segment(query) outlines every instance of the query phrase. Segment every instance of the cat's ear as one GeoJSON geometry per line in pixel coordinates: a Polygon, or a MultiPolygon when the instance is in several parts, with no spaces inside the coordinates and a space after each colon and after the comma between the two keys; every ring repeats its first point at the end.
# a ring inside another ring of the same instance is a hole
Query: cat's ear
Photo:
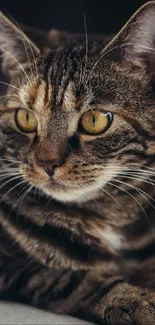
{"type": "Polygon", "coordinates": [[[3,71],[8,75],[12,75],[16,70],[21,68],[21,66],[30,60],[34,60],[34,58],[38,56],[40,52],[36,45],[23,33],[19,26],[16,26],[16,24],[11,22],[1,11],[0,13],[0,51],[3,71]]]}
{"type": "Polygon", "coordinates": [[[110,57],[115,61],[119,62],[125,69],[129,68],[141,68],[150,72],[155,73],[155,1],[151,1],[139,8],[139,9],[130,19],[122,29],[116,36],[107,46],[102,53],[110,57]]]}

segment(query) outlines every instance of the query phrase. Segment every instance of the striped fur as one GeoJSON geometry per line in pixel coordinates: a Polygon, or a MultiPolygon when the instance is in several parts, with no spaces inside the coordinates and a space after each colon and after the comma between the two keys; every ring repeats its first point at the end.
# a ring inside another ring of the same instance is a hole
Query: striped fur
{"type": "MultiPolygon", "coordinates": [[[[36,32],[36,39],[43,48],[39,49],[29,38],[24,36],[19,27],[0,14],[0,43],[2,54],[2,68],[7,80],[1,82],[8,85],[6,92],[1,98],[0,109],[0,298],[23,302],[58,313],[68,313],[104,325],[155,325],[155,189],[155,136],[154,41],[155,1],[143,6],[129,21],[117,36],[111,40],[91,37],[88,49],[82,36],[74,36],[54,31],[47,34],[36,32]],[[81,116],[90,109],[96,109],[105,112],[109,111],[113,113],[113,122],[107,132],[92,136],[82,133],[79,125],[81,116]],[[25,133],[19,130],[15,121],[16,108],[26,108],[34,114],[38,122],[37,133],[25,133]],[[48,163],[55,164],[54,174],[51,178],[46,170],[48,163]]],[[[32,40],[35,41],[34,31],[32,40]]],[[[28,35],[32,31],[27,29],[28,35]]]]}

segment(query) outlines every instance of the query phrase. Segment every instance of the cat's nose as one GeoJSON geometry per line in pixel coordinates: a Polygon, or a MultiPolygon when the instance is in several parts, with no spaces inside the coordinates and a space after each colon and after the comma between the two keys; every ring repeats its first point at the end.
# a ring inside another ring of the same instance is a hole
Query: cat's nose
{"type": "Polygon", "coordinates": [[[54,172],[57,167],[61,165],[62,162],[59,160],[55,160],[51,161],[47,161],[49,162],[45,161],[41,161],[40,160],[39,165],[43,167],[47,174],[51,177],[54,175],[54,172]]]}
{"type": "Polygon", "coordinates": [[[50,164],[45,165],[44,170],[45,168],[46,173],[51,177],[54,175],[54,171],[56,167],[56,165],[53,165],[49,163],[50,164]]]}

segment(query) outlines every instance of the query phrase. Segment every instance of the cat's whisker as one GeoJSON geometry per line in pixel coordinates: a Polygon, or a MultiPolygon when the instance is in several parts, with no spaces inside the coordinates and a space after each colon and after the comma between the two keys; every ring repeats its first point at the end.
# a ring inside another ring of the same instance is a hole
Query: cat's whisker
{"type": "Polygon", "coordinates": [[[36,186],[35,189],[35,195],[34,193],[35,200],[37,195],[37,190],[38,190],[36,186]]]}
{"type": "Polygon", "coordinates": [[[19,98],[14,94],[10,94],[6,95],[0,96],[0,100],[2,98],[13,97],[11,98],[15,97],[13,98],[19,98]]]}
{"type": "Polygon", "coordinates": [[[36,75],[38,78],[38,70],[36,62],[36,60],[33,49],[30,42],[26,36],[22,29],[17,22],[12,16],[11,14],[6,11],[7,13],[14,22],[17,27],[18,27],[18,31],[20,35],[21,35],[23,39],[22,40],[25,50],[29,64],[29,65],[33,79],[34,79],[35,82],[35,78],[34,73],[32,67],[32,66],[28,52],[25,42],[27,42],[28,45],[31,51],[35,66],[36,71],[36,75]]]}
{"type": "MultiPolygon", "coordinates": [[[[150,166],[143,164],[135,163],[131,162],[133,163],[127,162],[126,161],[126,165],[129,165],[131,169],[132,168],[134,168],[131,166],[137,166],[137,171],[139,168],[138,167],[144,168],[149,170],[153,170],[155,173],[155,166],[154,168],[148,167],[150,166]]],[[[130,168],[126,166],[121,166],[120,163],[121,162],[115,161],[116,166],[117,164],[122,168],[127,167],[125,168],[130,168]]]]}
{"type": "Polygon", "coordinates": [[[13,163],[8,164],[10,165],[4,166],[0,166],[1,169],[0,174],[1,175],[3,173],[12,172],[13,171],[14,172],[19,171],[19,167],[14,167],[17,166],[13,163]]]}
{"type": "Polygon", "coordinates": [[[19,88],[9,83],[0,81],[0,84],[3,84],[10,87],[15,89],[18,90],[18,91],[23,93],[23,95],[27,97],[27,96],[26,92],[25,92],[19,88]]]}
{"type": "Polygon", "coordinates": [[[134,168],[130,165],[137,166],[136,169],[139,170],[143,170],[143,168],[146,169],[151,170],[155,172],[155,167],[153,168],[149,167],[148,165],[135,163],[132,162],[132,164],[127,162],[126,161],[126,165],[129,165],[130,167],[125,166],[121,166],[120,163],[120,162],[115,161],[115,164],[120,166],[121,169],[124,168],[122,169],[127,168],[133,169],[134,168]],[[140,169],[137,167],[142,167],[140,169]]]}
{"type": "Polygon", "coordinates": [[[27,196],[27,200],[28,198],[28,197],[34,186],[35,185],[29,185],[28,183],[29,186],[24,196],[23,196],[21,204],[23,203],[27,196]]]}
{"type": "Polygon", "coordinates": [[[9,180],[5,182],[1,187],[0,185],[0,189],[1,189],[8,184],[13,181],[17,179],[21,178],[21,175],[18,175],[12,178],[9,177],[9,180]]]}
{"type": "MultiPolygon", "coordinates": [[[[28,185],[27,185],[23,188],[25,189],[21,189],[21,192],[20,190],[19,195],[17,195],[14,199],[15,201],[11,208],[9,212],[10,215],[12,211],[17,205],[18,203],[18,199],[19,201],[22,196],[23,190],[24,190],[26,189],[28,185]]],[[[18,209],[17,211],[16,215],[17,217],[18,209]]]]}
{"type": "Polygon", "coordinates": [[[27,200],[30,193],[35,186],[34,185],[30,185],[29,183],[29,188],[28,188],[26,196],[27,196],[27,200]]]}
{"type": "Polygon", "coordinates": [[[8,177],[15,174],[19,174],[19,170],[17,169],[18,170],[11,169],[9,170],[5,170],[0,173],[0,179],[4,176],[8,176],[8,177]]]}
{"type": "Polygon", "coordinates": [[[121,175],[125,177],[127,175],[133,175],[141,177],[145,179],[147,178],[148,180],[151,176],[155,176],[155,173],[150,171],[137,169],[134,170],[133,168],[129,169],[128,167],[120,169],[119,167],[108,167],[107,171],[106,168],[102,166],[95,166],[93,169],[88,167],[89,168],[86,168],[82,171],[88,171],[92,172],[100,170],[100,171],[107,172],[109,175],[110,173],[115,176],[115,173],[117,177],[117,175],[121,175]]]}
{"type": "MultiPolygon", "coordinates": [[[[111,171],[109,170],[114,171],[116,170],[117,172],[120,171],[120,173],[124,173],[122,172],[126,173],[131,172],[139,174],[145,174],[145,173],[149,175],[154,175],[155,173],[155,172],[142,169],[139,169],[135,168],[137,169],[132,168],[128,168],[128,167],[125,168],[121,167],[123,168],[117,167],[119,168],[115,167],[108,167],[108,169],[106,170],[111,171]]],[[[95,168],[97,169],[101,169],[105,170],[107,168],[103,167],[99,167],[101,168],[95,168]]]]}
{"type": "Polygon", "coordinates": [[[0,172],[6,168],[7,169],[13,168],[17,169],[18,167],[16,162],[12,162],[10,161],[11,162],[4,161],[0,161],[0,168],[1,168],[0,172]]]}
{"type": "MultiPolygon", "coordinates": [[[[4,196],[0,199],[0,202],[2,202],[6,196],[8,196],[10,193],[11,192],[16,188],[24,183],[28,182],[25,180],[22,181],[18,183],[10,189],[8,189],[10,190],[6,192],[4,196]]],[[[15,179],[16,178],[12,179],[15,180],[15,179]]],[[[0,188],[1,190],[1,186],[0,188]]]]}
{"type": "Polygon", "coordinates": [[[0,182],[5,179],[8,178],[10,178],[12,176],[19,175],[19,170],[18,172],[14,172],[14,173],[7,172],[3,174],[0,174],[0,182]]]}
{"type": "Polygon", "coordinates": [[[86,51],[85,56],[85,64],[83,72],[83,74],[81,83],[82,85],[85,79],[87,65],[88,55],[88,39],[87,26],[86,21],[86,17],[84,14],[84,20],[85,34],[86,51]]]}
{"type": "Polygon", "coordinates": [[[122,44],[121,46],[117,46],[112,48],[106,52],[101,55],[100,57],[95,63],[92,68],[86,81],[85,85],[88,85],[88,83],[93,72],[96,67],[100,61],[105,55],[109,53],[115,49],[119,48],[125,45],[122,44]]]}
{"type": "MultiPolygon", "coordinates": [[[[155,168],[152,168],[142,164],[132,163],[132,165],[133,165],[145,168],[146,169],[151,170],[155,172],[155,168]]],[[[129,164],[128,162],[127,164],[129,164]]]]}
{"type": "Polygon", "coordinates": [[[11,161],[7,160],[0,160],[0,167],[1,169],[0,168],[0,172],[1,170],[2,169],[7,168],[11,168],[9,167],[14,168],[18,168],[19,166],[19,161],[18,163],[15,161],[13,161],[9,160],[11,161]]]}
{"type": "Polygon", "coordinates": [[[155,201],[151,196],[141,189],[137,187],[127,183],[123,181],[121,181],[117,179],[116,178],[116,182],[118,182],[122,184],[126,185],[131,188],[135,190],[143,196],[150,204],[153,208],[155,211],[155,208],[153,204],[152,204],[148,198],[150,198],[154,203],[155,201]]]}
{"type": "Polygon", "coordinates": [[[19,170],[14,171],[10,170],[11,171],[6,171],[0,174],[0,179],[1,181],[2,177],[9,177],[13,175],[18,175],[19,174],[19,170]]]}
{"type": "Polygon", "coordinates": [[[9,167],[14,168],[18,168],[18,164],[20,164],[14,161],[2,160],[0,160],[0,165],[1,169],[7,168],[11,168],[9,167]]]}
{"type": "Polygon", "coordinates": [[[82,60],[80,54],[81,53],[77,50],[79,49],[75,49],[78,55],[80,62],[81,67],[80,70],[81,70],[80,74],[79,87],[81,90],[82,80],[83,71],[82,60]]]}
{"type": "Polygon", "coordinates": [[[2,166],[0,168],[1,168],[0,173],[0,175],[5,173],[16,172],[18,171],[19,173],[19,167],[15,167],[17,166],[13,163],[8,164],[10,165],[2,166]]]}
{"type": "Polygon", "coordinates": [[[19,162],[17,159],[9,157],[3,156],[2,157],[1,155],[0,160],[4,160],[14,162],[19,162]]]}
{"type": "Polygon", "coordinates": [[[1,46],[0,49],[8,55],[17,63],[20,68],[24,73],[30,85],[32,86],[31,82],[25,70],[18,60],[10,53],[3,48],[1,46]]]}
{"type": "Polygon", "coordinates": [[[122,175],[120,174],[117,176],[124,178],[126,178],[138,181],[142,181],[142,182],[150,184],[154,187],[155,183],[155,179],[151,179],[147,176],[144,175],[143,177],[142,175],[129,172],[129,173],[123,175],[122,173],[122,175]]]}
{"type": "MultiPolygon", "coordinates": [[[[126,171],[125,172],[131,171],[143,174],[146,173],[150,174],[151,175],[155,175],[155,171],[154,169],[148,170],[148,168],[144,169],[140,168],[136,168],[130,167],[130,168],[126,166],[117,166],[119,167],[115,166],[116,167],[112,166],[113,167],[108,166],[108,171],[111,170],[120,170],[120,172],[126,171]]],[[[102,169],[106,168],[107,167],[103,167],[102,165],[95,168],[102,169]]]]}
{"type": "Polygon", "coordinates": [[[127,194],[136,202],[143,212],[145,216],[147,221],[148,221],[148,224],[150,224],[150,222],[145,210],[141,204],[133,195],[123,188],[122,187],[115,184],[111,182],[108,182],[108,184],[126,193],[127,194]]]}
{"type": "Polygon", "coordinates": [[[13,206],[14,209],[15,206],[19,206],[17,208],[17,214],[19,209],[19,208],[22,204],[24,202],[24,198],[25,200],[27,195],[28,194],[30,189],[31,189],[31,186],[28,184],[26,184],[26,185],[20,192],[18,197],[13,206]]]}
{"type": "MultiPolygon", "coordinates": [[[[114,195],[112,195],[107,191],[103,188],[100,188],[98,189],[107,195],[112,198],[112,201],[113,199],[125,214],[126,214],[126,213],[123,207],[122,206],[115,197],[112,196],[114,195]]],[[[99,194],[103,196],[101,193],[99,194]]]]}
{"type": "Polygon", "coordinates": [[[11,214],[12,210],[15,208],[17,208],[16,212],[16,216],[17,216],[19,208],[23,203],[24,199],[26,199],[26,197],[29,193],[33,187],[33,185],[27,184],[26,185],[22,190],[21,188],[21,190],[18,196],[19,197],[14,198],[16,199],[15,202],[12,207],[9,213],[11,214]]]}
{"type": "MultiPolygon", "coordinates": [[[[123,171],[119,173],[115,173],[117,174],[115,175],[123,178],[127,178],[131,176],[135,177],[137,178],[132,178],[136,180],[146,181],[151,184],[153,184],[153,183],[155,180],[155,179],[151,179],[150,177],[147,177],[151,175],[149,174],[150,175],[141,172],[139,173],[130,171],[126,171],[124,174],[123,171]]],[[[108,171],[109,176],[110,174],[113,175],[113,171],[108,171]]]]}
{"type": "Polygon", "coordinates": [[[3,165],[0,164],[0,174],[3,172],[8,171],[12,171],[13,170],[14,171],[19,170],[19,166],[18,168],[17,163],[11,162],[13,163],[9,162],[11,163],[2,162],[5,164],[3,165]]]}
{"type": "Polygon", "coordinates": [[[7,171],[5,172],[10,171],[15,171],[19,170],[19,166],[16,165],[18,164],[14,162],[6,163],[8,162],[3,162],[3,163],[2,165],[0,161],[0,175],[1,173],[7,171]]]}
{"type": "Polygon", "coordinates": [[[14,159],[8,158],[0,158],[0,164],[3,163],[5,164],[1,166],[8,166],[12,164],[17,165],[15,164],[19,164],[19,161],[14,159]]]}

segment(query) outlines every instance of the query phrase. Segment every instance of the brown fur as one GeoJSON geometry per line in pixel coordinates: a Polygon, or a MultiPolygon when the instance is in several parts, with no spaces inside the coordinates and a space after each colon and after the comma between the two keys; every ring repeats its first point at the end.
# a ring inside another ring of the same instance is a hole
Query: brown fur
{"type": "Polygon", "coordinates": [[[150,325],[155,324],[155,230],[154,207],[155,135],[154,74],[155,2],[152,1],[140,8],[114,39],[91,37],[88,50],[82,35],[70,35],[53,30],[47,34],[24,27],[28,36],[32,35],[33,42],[24,36],[19,27],[12,23],[1,13],[0,18],[0,40],[2,55],[2,68],[7,80],[1,82],[8,86],[0,105],[0,229],[0,297],[4,299],[14,299],[56,312],[72,314],[100,324],[119,325],[125,324],[150,325]],[[110,112],[114,117],[107,131],[96,135],[90,135],[81,128],[81,118],[88,110],[95,110],[105,113],[110,112]],[[37,130],[31,133],[21,132],[16,121],[16,110],[22,107],[33,113],[38,123],[37,130]]]}

